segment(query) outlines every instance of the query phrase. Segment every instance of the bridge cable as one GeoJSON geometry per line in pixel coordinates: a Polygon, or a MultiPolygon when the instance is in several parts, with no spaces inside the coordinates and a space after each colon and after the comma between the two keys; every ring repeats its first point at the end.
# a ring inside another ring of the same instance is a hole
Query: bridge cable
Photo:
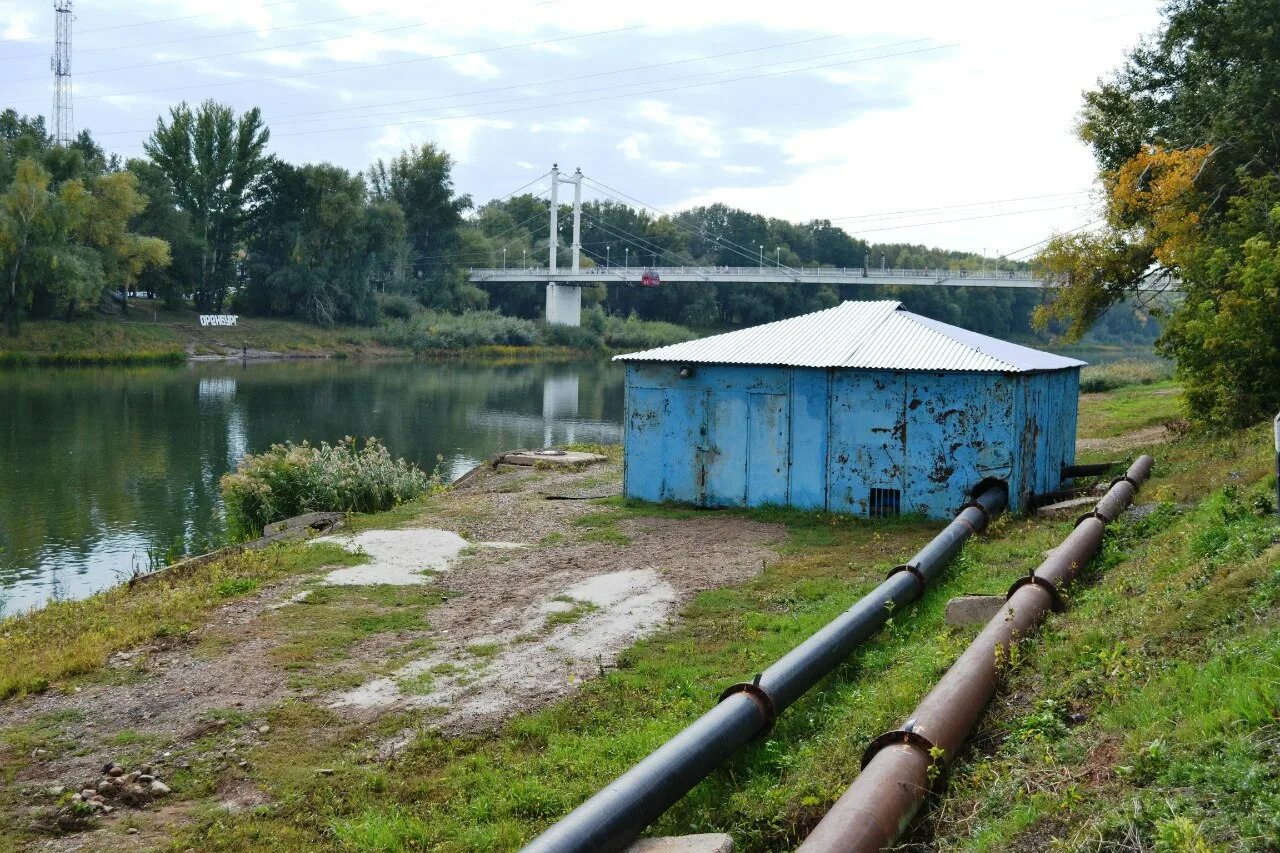
{"type": "Polygon", "coordinates": [[[624,203],[630,202],[655,211],[666,217],[677,227],[689,233],[716,244],[722,243],[737,254],[763,266],[763,261],[767,261],[772,266],[795,273],[794,269],[769,258],[760,259],[755,252],[721,236],[712,236],[705,232],[694,229],[679,222],[676,216],[652,205],[647,204],[610,187],[590,177],[584,178],[603,192],[624,203]]]}

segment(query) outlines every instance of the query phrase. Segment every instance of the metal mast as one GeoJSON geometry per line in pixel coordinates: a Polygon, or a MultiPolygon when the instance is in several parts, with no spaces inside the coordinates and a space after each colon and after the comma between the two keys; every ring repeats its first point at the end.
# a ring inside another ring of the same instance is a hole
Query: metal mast
{"type": "Polygon", "coordinates": [[[64,147],[70,145],[74,137],[71,76],[72,0],[53,0],[56,14],[55,51],[51,58],[51,68],[54,73],[55,91],[53,109],[53,134],[55,143],[64,147]]]}

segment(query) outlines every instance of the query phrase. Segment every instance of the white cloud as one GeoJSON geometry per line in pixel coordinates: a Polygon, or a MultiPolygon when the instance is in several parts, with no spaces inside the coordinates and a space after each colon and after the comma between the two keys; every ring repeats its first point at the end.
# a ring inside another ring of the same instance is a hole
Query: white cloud
{"type": "Polygon", "coordinates": [[[646,121],[668,128],[673,132],[667,136],[671,142],[696,149],[700,156],[711,158],[719,157],[722,149],[722,139],[711,120],[702,116],[677,114],[666,102],[654,100],[646,100],[639,103],[638,112],[646,121]]]}

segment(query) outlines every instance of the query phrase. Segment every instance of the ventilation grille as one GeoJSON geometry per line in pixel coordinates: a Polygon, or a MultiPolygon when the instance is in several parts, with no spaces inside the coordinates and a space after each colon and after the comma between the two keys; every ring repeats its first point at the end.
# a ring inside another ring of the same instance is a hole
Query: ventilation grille
{"type": "Polygon", "coordinates": [[[901,492],[897,489],[874,487],[870,489],[869,514],[871,518],[881,518],[900,515],[900,508],[901,492]]]}

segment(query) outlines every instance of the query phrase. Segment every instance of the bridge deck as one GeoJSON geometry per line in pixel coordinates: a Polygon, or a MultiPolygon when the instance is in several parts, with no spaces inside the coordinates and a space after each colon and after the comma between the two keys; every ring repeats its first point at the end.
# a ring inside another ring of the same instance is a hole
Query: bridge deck
{"type": "MultiPolygon", "coordinates": [[[[657,272],[662,283],[719,282],[750,284],[758,283],[841,284],[878,284],[1040,288],[1046,284],[1028,272],[909,269],[863,270],[859,268],[790,269],[783,267],[710,267],[688,266],[648,268],[657,272]]],[[[646,268],[613,266],[584,269],[577,273],[562,269],[552,273],[546,268],[474,268],[469,271],[473,283],[555,282],[559,284],[639,283],[646,268]]]]}
{"type": "MultiPolygon", "coordinates": [[[[656,271],[662,283],[718,282],[748,284],[780,283],[853,285],[857,284],[1026,288],[1054,287],[1053,283],[1034,277],[1030,271],[982,271],[960,270],[835,268],[794,269],[783,267],[707,267],[694,266],[645,268],[610,266],[584,269],[577,273],[567,270],[558,270],[552,274],[546,267],[508,268],[473,268],[468,271],[472,283],[555,283],[565,285],[589,285],[601,283],[639,283],[646,269],[656,271]]],[[[1142,290],[1177,289],[1177,282],[1151,278],[1143,285],[1142,290]]]]}

